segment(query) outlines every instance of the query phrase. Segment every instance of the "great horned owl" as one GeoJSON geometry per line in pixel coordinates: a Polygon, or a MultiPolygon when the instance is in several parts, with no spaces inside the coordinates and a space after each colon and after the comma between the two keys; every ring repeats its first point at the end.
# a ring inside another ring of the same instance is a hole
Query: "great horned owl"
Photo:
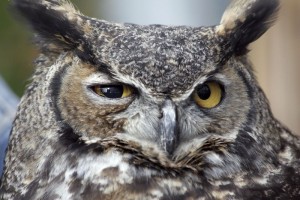
{"type": "Polygon", "coordinates": [[[267,99],[258,85],[247,57],[247,46],[261,36],[273,22],[279,4],[278,0],[234,0],[223,15],[220,25],[196,28],[181,26],[118,24],[87,17],[76,10],[67,0],[12,0],[12,4],[29,22],[37,35],[36,40],[41,52],[36,62],[36,70],[21,102],[14,124],[5,162],[5,169],[1,187],[1,199],[134,199],[300,199],[300,140],[274,118],[270,110],[267,99]]]}

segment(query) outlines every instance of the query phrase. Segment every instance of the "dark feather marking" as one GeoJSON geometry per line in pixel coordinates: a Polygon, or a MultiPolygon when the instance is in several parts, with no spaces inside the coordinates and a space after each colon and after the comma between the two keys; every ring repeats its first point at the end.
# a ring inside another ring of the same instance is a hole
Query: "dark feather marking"
{"type": "Polygon", "coordinates": [[[104,194],[101,192],[99,187],[101,187],[97,184],[89,183],[85,185],[84,188],[83,192],[79,195],[83,198],[81,199],[107,199],[105,198],[106,194],[104,194]]]}
{"type": "Polygon", "coordinates": [[[35,180],[28,185],[28,192],[23,196],[19,198],[16,199],[18,199],[27,200],[33,198],[35,196],[36,192],[40,186],[39,181],[39,179],[37,179],[35,180]]]}
{"type": "Polygon", "coordinates": [[[82,183],[81,184],[81,179],[79,178],[77,173],[75,171],[72,175],[73,180],[72,181],[70,184],[70,186],[68,190],[70,193],[74,193],[75,195],[79,190],[80,192],[80,189],[84,187],[82,183]]]}
{"type": "Polygon", "coordinates": [[[60,138],[60,142],[63,146],[67,146],[69,150],[75,149],[73,150],[75,150],[79,147],[81,147],[85,145],[82,141],[81,143],[80,137],[79,135],[75,133],[72,127],[66,123],[62,123],[60,127],[61,128],[59,132],[60,138]]]}
{"type": "Polygon", "coordinates": [[[203,197],[200,199],[204,198],[206,200],[215,200],[215,198],[208,192],[211,185],[207,182],[205,181],[204,180],[202,185],[205,186],[206,189],[202,188],[198,188],[191,191],[187,191],[186,193],[180,195],[171,193],[172,192],[166,193],[168,194],[164,196],[160,199],[163,200],[174,200],[191,199],[199,199],[199,197],[203,197]]]}
{"type": "Polygon", "coordinates": [[[59,108],[58,107],[58,100],[61,88],[62,80],[63,76],[64,76],[67,69],[70,65],[70,63],[67,64],[61,67],[61,69],[55,73],[51,82],[50,89],[50,91],[52,99],[53,104],[52,107],[54,108],[55,118],[56,116],[56,121],[62,121],[62,119],[59,108]]]}
{"type": "MultiPolygon", "coordinates": [[[[253,81],[249,80],[248,80],[246,75],[244,71],[240,69],[237,69],[237,73],[238,75],[241,79],[246,87],[247,91],[246,90],[249,99],[254,99],[254,89],[253,87],[255,86],[253,86],[249,83],[253,81]]],[[[250,71],[246,72],[246,73],[250,73],[248,72],[250,71]]]]}
{"type": "Polygon", "coordinates": [[[126,191],[130,191],[136,193],[143,193],[145,192],[145,188],[151,188],[155,186],[157,186],[157,181],[156,183],[155,177],[150,178],[152,179],[142,178],[134,178],[132,184],[130,184],[126,185],[126,191]]]}
{"type": "Polygon", "coordinates": [[[95,66],[98,71],[103,73],[107,75],[112,78],[113,78],[116,76],[112,73],[111,66],[108,65],[104,63],[103,63],[99,60],[97,60],[95,66]]]}

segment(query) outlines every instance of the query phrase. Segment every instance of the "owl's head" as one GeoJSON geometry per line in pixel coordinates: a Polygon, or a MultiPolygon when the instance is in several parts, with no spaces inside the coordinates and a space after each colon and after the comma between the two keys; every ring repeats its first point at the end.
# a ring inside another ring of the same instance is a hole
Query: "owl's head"
{"type": "MultiPolygon", "coordinates": [[[[43,90],[43,99],[48,107],[49,117],[56,119],[56,123],[73,131],[66,131],[64,137],[83,141],[87,144],[111,138],[117,138],[153,148],[170,158],[181,157],[193,147],[201,146],[210,139],[218,137],[230,142],[239,139],[249,141],[249,146],[252,140],[245,134],[241,136],[241,132],[250,132],[255,129],[262,129],[261,118],[272,118],[267,102],[254,77],[251,66],[247,60],[247,46],[261,36],[273,22],[278,6],[278,0],[236,0],[232,2],[223,15],[220,25],[208,27],[196,27],[154,25],[144,26],[129,24],[118,24],[87,17],[76,10],[67,0],[13,0],[14,7],[28,20],[35,31],[43,54],[38,63],[39,67],[35,76],[39,78],[41,86],[36,85],[37,90],[43,90]]],[[[217,147],[210,145],[211,150],[217,147]]]]}

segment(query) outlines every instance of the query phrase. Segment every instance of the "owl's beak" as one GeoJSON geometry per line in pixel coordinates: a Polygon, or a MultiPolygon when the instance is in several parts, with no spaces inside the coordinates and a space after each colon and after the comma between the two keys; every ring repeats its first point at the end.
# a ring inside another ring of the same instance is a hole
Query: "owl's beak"
{"type": "Polygon", "coordinates": [[[179,134],[178,135],[177,121],[176,106],[172,100],[170,99],[166,99],[162,106],[161,110],[162,114],[162,117],[160,121],[160,127],[161,133],[160,142],[163,149],[165,151],[171,156],[173,152],[177,146],[178,142],[179,134]]]}

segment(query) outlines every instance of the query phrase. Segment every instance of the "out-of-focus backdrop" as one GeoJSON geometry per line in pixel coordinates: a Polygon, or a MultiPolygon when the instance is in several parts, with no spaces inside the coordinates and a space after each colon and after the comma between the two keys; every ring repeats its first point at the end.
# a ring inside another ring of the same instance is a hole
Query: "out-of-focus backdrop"
{"type": "MultiPolygon", "coordinates": [[[[277,23],[261,38],[251,46],[251,59],[254,64],[258,79],[270,102],[275,116],[292,130],[300,135],[300,43],[300,0],[281,0],[282,5],[277,23]]],[[[115,0],[91,0],[85,1],[73,0],[72,2],[84,13],[90,16],[118,22],[128,22],[142,24],[154,24],[189,25],[193,26],[208,25],[214,25],[218,23],[225,8],[229,1],[227,0],[132,0],[121,1],[115,0]]],[[[15,20],[7,8],[9,1],[0,1],[0,75],[17,95],[21,96],[33,70],[32,62],[37,54],[36,50],[29,40],[31,35],[27,27],[15,20]]]]}

